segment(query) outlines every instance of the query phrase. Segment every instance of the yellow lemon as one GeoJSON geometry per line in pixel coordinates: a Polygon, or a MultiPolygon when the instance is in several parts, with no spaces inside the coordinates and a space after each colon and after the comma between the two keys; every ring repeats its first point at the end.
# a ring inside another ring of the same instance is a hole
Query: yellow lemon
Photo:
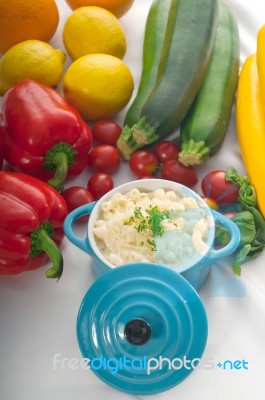
{"type": "Polygon", "coordinates": [[[77,108],[83,118],[93,121],[101,118],[114,116],[124,108],[131,98],[134,86],[133,78],[130,70],[126,64],[118,58],[107,54],[92,54],[84,56],[73,62],[67,70],[64,77],[63,84],[63,89],[64,95],[68,102],[77,108]]]}
{"type": "Polygon", "coordinates": [[[61,79],[63,74],[63,68],[66,57],[65,53],[61,50],[57,50],[48,44],[44,42],[36,40],[28,40],[15,45],[5,52],[3,56],[0,60],[0,95],[4,95],[6,91],[19,82],[24,79],[31,79],[48,86],[57,86],[61,79]]]}
{"type": "Polygon", "coordinates": [[[85,55],[95,53],[100,53],[109,54],[122,59],[126,51],[126,40],[124,32],[121,25],[116,17],[109,11],[103,8],[95,6],[87,6],[78,8],[69,16],[64,25],[63,32],[63,39],[64,45],[70,57],[75,60],[85,55]]]}

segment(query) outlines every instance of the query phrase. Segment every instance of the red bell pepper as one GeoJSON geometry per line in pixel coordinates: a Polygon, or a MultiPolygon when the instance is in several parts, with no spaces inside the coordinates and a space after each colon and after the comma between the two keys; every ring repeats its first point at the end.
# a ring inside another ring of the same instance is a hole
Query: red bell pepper
{"type": "Polygon", "coordinates": [[[3,122],[3,117],[1,113],[0,114],[0,169],[2,168],[4,157],[4,138],[3,140],[4,133],[4,129],[2,124],[3,122]]]}
{"type": "Polygon", "coordinates": [[[53,188],[46,183],[38,179],[22,173],[12,172],[0,171],[0,274],[5,274],[9,275],[18,274],[24,271],[39,268],[47,261],[48,256],[54,265],[46,271],[47,278],[60,278],[63,270],[63,259],[58,246],[63,237],[63,222],[68,212],[66,203],[62,196],[53,188]]]}
{"type": "Polygon", "coordinates": [[[86,165],[88,153],[92,145],[92,134],[90,129],[76,109],[69,105],[65,99],[55,90],[31,80],[24,80],[8,91],[3,98],[2,108],[6,133],[5,138],[5,156],[11,167],[15,170],[35,176],[43,180],[49,180],[49,184],[60,191],[67,176],[73,176],[82,172],[86,165]]]}

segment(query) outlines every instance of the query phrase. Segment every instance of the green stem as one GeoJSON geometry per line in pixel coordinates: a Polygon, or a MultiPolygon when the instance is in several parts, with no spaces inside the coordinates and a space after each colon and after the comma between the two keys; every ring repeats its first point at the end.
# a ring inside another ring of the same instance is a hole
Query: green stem
{"type": "Polygon", "coordinates": [[[125,125],[120,136],[119,136],[118,140],[116,144],[122,156],[125,160],[129,160],[132,153],[141,148],[136,142],[133,137],[131,129],[126,125],[125,125]]]}
{"type": "Polygon", "coordinates": [[[60,250],[53,240],[49,237],[45,231],[42,231],[39,238],[42,251],[44,251],[48,256],[52,262],[53,266],[46,271],[46,277],[49,278],[57,278],[57,280],[59,280],[63,272],[63,258],[60,250]]]}
{"type": "Polygon", "coordinates": [[[133,137],[136,143],[141,147],[148,145],[158,140],[160,136],[156,133],[156,129],[151,126],[147,121],[145,117],[143,117],[131,128],[133,137]]]}
{"type": "Polygon", "coordinates": [[[198,165],[202,163],[207,159],[208,159],[210,155],[210,151],[208,147],[206,145],[204,141],[201,141],[197,142],[192,139],[191,139],[187,142],[182,144],[181,151],[178,156],[180,162],[186,166],[194,165],[198,165]]]}
{"type": "Polygon", "coordinates": [[[135,124],[131,128],[125,125],[121,134],[116,144],[122,156],[125,160],[129,160],[131,155],[137,150],[158,140],[160,136],[156,132],[156,130],[150,126],[145,117],[143,117],[135,124]]]}
{"type": "Polygon", "coordinates": [[[73,147],[74,146],[64,142],[60,142],[55,145],[46,153],[44,161],[44,167],[49,171],[55,171],[54,177],[47,182],[58,191],[61,191],[65,180],[67,175],[69,166],[72,165],[75,159],[77,152],[73,147]]]}
{"type": "Polygon", "coordinates": [[[67,154],[63,153],[56,153],[53,159],[53,162],[56,167],[55,171],[55,175],[48,182],[49,184],[59,192],[62,191],[64,182],[66,178],[68,171],[68,158],[67,154]]]}
{"type": "Polygon", "coordinates": [[[49,257],[51,261],[53,266],[46,271],[46,278],[59,278],[56,280],[59,280],[63,272],[63,258],[61,252],[59,248],[53,240],[52,238],[53,230],[52,226],[50,222],[46,222],[40,225],[38,229],[31,234],[31,256],[36,256],[42,252],[46,253],[48,257],[49,257]]]}

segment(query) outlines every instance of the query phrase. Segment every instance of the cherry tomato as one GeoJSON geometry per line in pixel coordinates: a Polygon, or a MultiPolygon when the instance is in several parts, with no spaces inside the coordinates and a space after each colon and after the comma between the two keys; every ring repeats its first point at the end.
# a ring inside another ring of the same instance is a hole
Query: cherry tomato
{"type": "MultiPolygon", "coordinates": [[[[94,201],[95,200],[91,192],[87,189],[83,187],[77,186],[73,186],[64,190],[62,194],[66,202],[68,207],[68,211],[70,212],[79,207],[83,205],[94,201]]],[[[77,220],[86,220],[88,216],[84,216],[84,218],[82,217],[77,220]]]]}
{"type": "Polygon", "coordinates": [[[135,174],[137,178],[148,177],[152,177],[155,173],[159,166],[159,161],[155,154],[150,151],[146,150],[138,150],[130,157],[129,164],[131,171],[135,174]]]}
{"type": "Polygon", "coordinates": [[[118,139],[122,131],[122,129],[114,120],[106,118],[97,121],[93,124],[92,128],[91,128],[94,140],[102,144],[108,144],[113,145],[115,146],[118,139]]]}
{"type": "Polygon", "coordinates": [[[87,186],[88,189],[92,194],[97,201],[100,198],[114,187],[114,182],[111,176],[105,173],[97,173],[93,175],[92,175],[88,181],[87,186]]]}
{"type": "Polygon", "coordinates": [[[95,172],[103,172],[109,174],[111,174],[118,170],[121,160],[120,154],[117,148],[114,146],[106,144],[102,144],[97,146],[96,146],[89,152],[88,157],[88,166],[95,172]]]}
{"type": "Polygon", "coordinates": [[[203,193],[206,197],[210,197],[215,200],[219,204],[224,204],[233,203],[237,201],[239,194],[239,188],[233,183],[226,180],[225,175],[225,171],[221,170],[215,170],[205,175],[201,182],[201,188],[203,193]]]}
{"type": "Polygon", "coordinates": [[[164,180],[165,179],[179,183],[187,186],[190,187],[194,186],[198,181],[198,179],[196,171],[194,167],[190,166],[189,167],[185,166],[177,160],[170,160],[163,164],[163,166],[161,172],[161,176],[164,180]]]}
{"type": "Polygon", "coordinates": [[[158,159],[161,163],[164,163],[169,160],[173,160],[177,159],[177,157],[180,151],[179,147],[174,143],[170,141],[166,140],[159,142],[155,145],[154,150],[155,153],[158,159]]]}

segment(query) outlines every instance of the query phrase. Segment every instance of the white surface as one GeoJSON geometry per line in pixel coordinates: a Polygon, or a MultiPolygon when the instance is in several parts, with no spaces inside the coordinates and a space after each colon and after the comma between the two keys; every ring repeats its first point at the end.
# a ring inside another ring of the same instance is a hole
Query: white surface
{"type": "MultiPolygon", "coordinates": [[[[145,396],[133,396],[114,390],[103,383],[91,372],[80,368],[71,369],[68,363],[61,367],[53,368],[53,358],[59,352],[59,359],[68,358],[82,359],[76,340],[75,329],[76,317],[82,298],[94,279],[90,266],[90,258],[72,245],[65,239],[63,243],[63,254],[65,262],[65,271],[59,283],[46,280],[43,269],[13,277],[0,276],[0,398],[7,400],[30,400],[41,399],[71,400],[75,398],[81,400],[141,398],[145,396]]],[[[201,366],[182,383],[173,389],[153,397],[158,399],[199,400],[225,399],[258,400],[264,399],[264,374],[263,369],[265,354],[265,289],[264,254],[245,265],[240,279],[234,278],[227,259],[222,265],[214,265],[212,275],[200,292],[208,315],[209,327],[209,336],[204,357],[206,364],[212,361],[216,366],[212,369],[201,366]],[[215,364],[228,360],[247,360],[249,370],[220,370],[215,364]]],[[[151,0],[136,0],[133,8],[120,20],[126,33],[128,49],[124,60],[132,70],[137,89],[141,68],[142,41],[145,21],[151,0]]],[[[241,64],[246,56],[255,51],[257,30],[265,21],[265,6],[263,0],[227,0],[239,23],[241,43],[241,64]]],[[[236,139],[233,114],[228,133],[223,147],[218,154],[198,170],[200,178],[209,170],[233,166],[241,173],[245,173],[236,139]]],[[[51,44],[62,47],[61,31],[65,18],[72,12],[63,0],[55,0],[60,8],[60,25],[51,44]]],[[[125,163],[114,177],[116,185],[134,179],[125,163]]],[[[87,169],[82,175],[66,184],[86,184],[90,173],[87,169]]],[[[118,121],[122,123],[124,113],[120,113],[118,121]]],[[[84,225],[79,228],[80,234],[86,230],[84,225]]]]}

